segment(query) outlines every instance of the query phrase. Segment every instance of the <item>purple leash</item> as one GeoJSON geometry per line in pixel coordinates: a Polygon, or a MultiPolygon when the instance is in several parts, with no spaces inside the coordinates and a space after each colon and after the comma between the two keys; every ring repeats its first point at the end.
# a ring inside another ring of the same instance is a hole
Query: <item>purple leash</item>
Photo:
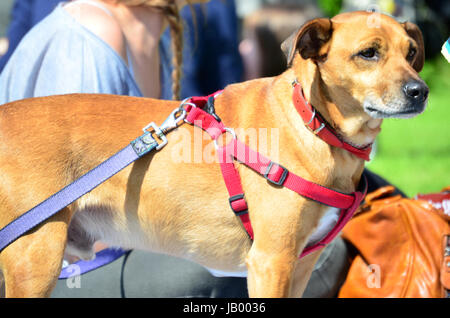
{"type": "Polygon", "coordinates": [[[65,279],[89,272],[112,262],[119,258],[123,255],[130,251],[125,250],[116,248],[107,248],[96,253],[95,259],[89,261],[81,260],[67,266],[63,268],[58,279],[65,279]]]}
{"type": "MultiPolygon", "coordinates": [[[[165,133],[178,127],[178,123],[185,119],[186,113],[182,107],[184,102],[183,101],[179,108],[175,109],[172,113],[160,127],[156,126],[153,122],[143,128],[144,134],[134,140],[126,147],[102,163],[59,191],[13,221],[0,230],[0,252],[9,245],[28,231],[57,213],[65,207],[92,190],[105,181],[113,176],[136,160],[154,150],[159,150],[167,144],[165,133]],[[148,128],[153,128],[153,133],[155,133],[162,142],[158,143],[152,135],[148,128]]],[[[91,261],[79,261],[82,269],[89,271],[113,261],[127,252],[119,249],[107,249],[98,253],[99,259],[91,261]],[[86,263],[92,263],[88,266],[86,263]]]]}
{"type": "Polygon", "coordinates": [[[131,145],[125,148],[98,166],[67,186],[44,201],[25,213],[4,227],[0,232],[0,250],[2,250],[10,244],[28,231],[52,216],[68,205],[70,204],[102,183],[139,158],[131,145]]]}

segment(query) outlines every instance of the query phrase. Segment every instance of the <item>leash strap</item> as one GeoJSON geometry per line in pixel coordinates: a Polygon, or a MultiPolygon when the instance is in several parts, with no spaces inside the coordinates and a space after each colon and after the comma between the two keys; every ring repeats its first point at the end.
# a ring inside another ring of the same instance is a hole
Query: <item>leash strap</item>
{"type": "MultiPolygon", "coordinates": [[[[136,160],[140,157],[136,152],[131,144],[120,151],[78,179],[19,217],[3,228],[0,232],[0,251],[6,247],[29,230],[39,224],[46,220],[85,194],[89,192],[108,179],[136,160]]],[[[155,142],[151,150],[156,148],[158,144],[155,142]]]]}
{"type": "Polygon", "coordinates": [[[87,261],[83,260],[78,261],[63,268],[58,279],[60,280],[65,279],[86,273],[108,264],[116,260],[125,254],[131,252],[131,250],[127,251],[119,248],[107,248],[96,253],[96,256],[94,260],[87,261]]]}
{"type": "MultiPolygon", "coordinates": [[[[153,122],[143,128],[144,134],[134,140],[126,147],[82,176],[13,221],[0,230],[0,252],[28,231],[57,213],[65,207],[92,190],[113,176],[138,159],[152,151],[161,149],[167,142],[164,132],[165,133],[177,127],[178,123],[186,116],[185,112],[176,109],[163,124],[158,128],[153,122]],[[152,129],[161,141],[159,144],[148,129],[152,129]],[[176,114],[181,113],[183,114],[177,118],[176,114]]],[[[94,261],[80,261],[76,263],[80,268],[82,272],[76,274],[82,274],[109,263],[126,253],[127,251],[120,249],[108,249],[98,252],[94,261]]],[[[67,269],[62,271],[60,279],[70,277],[67,269]]]]}
{"type": "Polygon", "coordinates": [[[135,139],[126,147],[82,176],[30,210],[23,214],[0,230],[0,251],[31,229],[51,217],[62,209],[98,186],[141,157],[154,150],[159,150],[167,144],[166,133],[178,127],[178,125],[186,116],[184,109],[176,108],[159,128],[153,121],[143,128],[144,134],[135,139]],[[152,134],[158,135],[159,142],[154,138],[152,134]]]}

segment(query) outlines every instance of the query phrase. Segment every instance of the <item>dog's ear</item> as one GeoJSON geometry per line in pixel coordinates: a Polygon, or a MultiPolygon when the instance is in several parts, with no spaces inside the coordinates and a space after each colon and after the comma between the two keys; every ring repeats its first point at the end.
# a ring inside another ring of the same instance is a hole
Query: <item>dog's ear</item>
{"type": "Polygon", "coordinates": [[[295,32],[287,39],[282,43],[281,48],[286,56],[288,66],[291,66],[293,59],[297,50],[304,60],[310,58],[316,60],[321,57],[320,50],[325,43],[331,38],[332,32],[332,23],[330,19],[324,18],[319,18],[310,21],[303,25],[299,30],[295,32]]]}
{"type": "Polygon", "coordinates": [[[413,39],[414,39],[418,47],[417,52],[412,65],[414,69],[419,73],[422,69],[424,65],[425,60],[424,43],[422,33],[418,26],[416,24],[409,22],[405,22],[401,24],[409,36],[413,39]]]}

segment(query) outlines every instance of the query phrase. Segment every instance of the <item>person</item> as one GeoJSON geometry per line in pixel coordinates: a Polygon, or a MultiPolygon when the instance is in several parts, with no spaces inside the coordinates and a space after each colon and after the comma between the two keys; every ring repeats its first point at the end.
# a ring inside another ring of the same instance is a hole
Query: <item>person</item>
{"type": "MultiPolygon", "coordinates": [[[[236,9],[236,4],[234,0],[212,0],[205,4],[198,4],[191,7],[184,7],[181,12],[185,31],[184,38],[182,78],[181,82],[181,99],[191,96],[205,96],[222,89],[229,84],[243,81],[243,63],[238,49],[239,37],[238,19],[236,9]]],[[[163,44],[169,43],[169,31],[163,34],[162,40],[163,44]]]]}
{"type": "MultiPolygon", "coordinates": [[[[183,37],[186,42],[183,46],[183,57],[181,85],[181,95],[183,99],[188,96],[201,95],[207,95],[212,91],[216,91],[231,83],[242,81],[242,62],[237,48],[238,40],[237,20],[235,4],[234,0],[212,0],[208,3],[203,5],[197,4],[186,6],[181,10],[183,25],[183,37]]],[[[61,0],[16,0],[12,12],[12,19],[8,29],[8,39],[10,43],[7,54],[0,58],[0,73],[26,32],[43,19],[61,0]]],[[[171,63],[171,48],[172,44],[170,31],[168,27],[161,37],[159,45],[159,50],[161,61],[161,82],[170,83],[172,74],[171,63]]],[[[170,85],[163,85],[160,98],[167,99],[172,97],[170,85]]],[[[33,96],[33,94],[22,94],[16,93],[17,98],[33,96]]],[[[57,88],[49,87],[50,93],[61,93],[57,88]]],[[[14,96],[7,96],[6,101],[16,100],[14,96]]],[[[26,70],[19,72],[26,73],[26,70]]],[[[35,86],[39,86],[38,82],[35,86]]]]}
{"type": "MultiPolygon", "coordinates": [[[[159,98],[164,90],[160,86],[159,57],[159,34],[163,31],[166,15],[173,25],[172,30],[179,28],[178,9],[174,3],[158,10],[148,6],[128,6],[126,1],[115,2],[109,1],[93,1],[80,0],[58,5],[53,12],[26,34],[10,58],[0,76],[1,89],[0,96],[1,103],[31,97],[79,92],[88,93],[101,93],[159,98]]],[[[175,54],[173,71],[175,79],[180,76],[180,62],[175,54]]],[[[173,46],[178,45],[179,39],[178,31],[174,31],[173,46]]],[[[174,87],[175,95],[178,88],[174,87]]],[[[163,96],[169,99],[173,96],[163,96]]]]}
{"type": "Polygon", "coordinates": [[[16,0],[13,4],[11,15],[11,22],[8,27],[7,31],[8,47],[6,53],[0,57],[0,74],[10,57],[25,34],[35,25],[48,15],[56,6],[62,0],[16,0]]]}
{"type": "MultiPolygon", "coordinates": [[[[183,56],[181,94],[182,99],[189,96],[207,95],[211,92],[219,90],[231,83],[242,81],[243,67],[241,57],[237,48],[238,38],[236,7],[234,0],[211,0],[206,5],[194,4],[190,7],[183,7],[181,12],[184,28],[184,38],[187,43],[183,47],[183,56]]],[[[25,34],[51,12],[62,0],[15,0],[11,14],[11,22],[8,27],[7,34],[9,45],[6,53],[0,57],[0,73],[25,34]]],[[[164,52],[170,51],[170,30],[167,29],[161,37],[160,46],[164,52]]]]}

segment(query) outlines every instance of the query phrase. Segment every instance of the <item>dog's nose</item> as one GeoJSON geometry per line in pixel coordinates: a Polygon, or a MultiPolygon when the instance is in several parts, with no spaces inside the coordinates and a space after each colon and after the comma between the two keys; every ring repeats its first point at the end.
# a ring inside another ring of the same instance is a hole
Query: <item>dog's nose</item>
{"type": "Polygon", "coordinates": [[[417,102],[421,102],[425,101],[428,95],[429,91],[427,85],[422,82],[416,81],[410,81],[405,84],[403,88],[404,92],[408,98],[413,100],[417,102]]]}

